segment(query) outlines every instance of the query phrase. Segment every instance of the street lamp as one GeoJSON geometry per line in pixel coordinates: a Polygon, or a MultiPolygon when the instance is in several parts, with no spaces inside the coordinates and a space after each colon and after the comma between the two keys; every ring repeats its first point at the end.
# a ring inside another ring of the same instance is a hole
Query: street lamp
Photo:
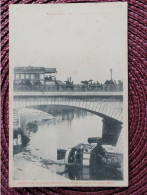
{"type": "Polygon", "coordinates": [[[112,67],[110,70],[110,74],[111,80],[112,82],[112,67]]]}

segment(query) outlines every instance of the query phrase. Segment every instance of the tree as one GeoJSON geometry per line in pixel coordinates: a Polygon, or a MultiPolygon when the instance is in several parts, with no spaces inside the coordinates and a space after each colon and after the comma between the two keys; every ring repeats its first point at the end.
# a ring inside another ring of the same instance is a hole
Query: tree
{"type": "Polygon", "coordinates": [[[88,85],[89,83],[89,81],[85,80],[86,81],[82,81],[80,82],[84,85],[88,85]]]}
{"type": "Polygon", "coordinates": [[[92,84],[92,81],[94,80],[89,80],[90,84],[92,84]]]}

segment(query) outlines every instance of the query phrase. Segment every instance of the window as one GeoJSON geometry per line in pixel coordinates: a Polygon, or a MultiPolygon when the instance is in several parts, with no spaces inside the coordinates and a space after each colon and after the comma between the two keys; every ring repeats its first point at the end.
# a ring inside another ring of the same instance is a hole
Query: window
{"type": "Polygon", "coordinates": [[[16,79],[19,79],[19,74],[16,74],[16,79]]]}
{"type": "Polygon", "coordinates": [[[44,74],[40,74],[40,79],[44,79],[44,74]]]}
{"type": "Polygon", "coordinates": [[[24,79],[24,74],[21,74],[21,79],[24,79]]]}
{"type": "Polygon", "coordinates": [[[29,74],[26,74],[26,79],[29,79],[29,74]]]}
{"type": "Polygon", "coordinates": [[[39,80],[40,79],[40,75],[38,74],[36,74],[34,75],[36,80],[39,80]]]}
{"type": "Polygon", "coordinates": [[[31,74],[31,79],[34,79],[34,74],[31,74]]]}

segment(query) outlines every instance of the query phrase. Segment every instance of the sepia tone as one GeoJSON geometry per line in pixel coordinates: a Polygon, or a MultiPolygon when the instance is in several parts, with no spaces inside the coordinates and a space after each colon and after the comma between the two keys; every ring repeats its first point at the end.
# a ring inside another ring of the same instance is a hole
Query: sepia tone
{"type": "MultiPolygon", "coordinates": [[[[67,56],[68,49],[65,38],[61,44],[64,52],[58,53],[57,49],[58,43],[55,41],[55,48],[47,54],[47,58],[43,55],[46,65],[42,65],[44,60],[35,59],[34,61],[27,64],[27,58],[25,58],[23,64],[17,65],[21,62],[22,58],[16,56],[17,53],[21,56],[21,52],[16,47],[21,45],[16,38],[15,31],[11,28],[17,24],[22,18],[25,22],[24,16],[16,20],[17,10],[28,12],[34,10],[38,12],[38,6],[12,6],[10,10],[10,32],[12,33],[10,37],[10,61],[11,65],[10,74],[10,100],[12,104],[10,115],[10,129],[14,129],[10,132],[10,186],[97,186],[127,186],[128,182],[128,168],[127,111],[127,25],[127,19],[126,3],[113,4],[95,4],[99,6],[94,9],[94,4],[84,5],[85,11],[81,11],[83,4],[76,8],[72,5],[68,5],[72,12],[67,12],[63,5],[56,6],[42,6],[43,10],[49,9],[46,15],[53,19],[63,15],[63,20],[70,14],[74,22],[76,19],[76,14],[81,15],[81,23],[83,20],[83,15],[91,15],[92,19],[101,14],[100,29],[106,28],[101,24],[107,24],[107,12],[113,22],[113,14],[118,16],[118,20],[113,23],[111,27],[117,28],[114,23],[119,24],[119,19],[123,19],[121,24],[123,29],[119,29],[121,33],[117,38],[121,44],[114,42],[120,47],[116,59],[114,55],[107,56],[111,64],[105,66],[105,55],[110,48],[113,50],[113,45],[109,45],[102,57],[102,62],[98,57],[89,56],[90,60],[86,58],[89,47],[90,40],[87,39],[87,47],[83,50],[79,50],[80,54],[76,60],[79,65],[72,65],[75,59],[74,54],[67,56]],[[13,51],[14,43],[16,43],[15,49],[16,53],[13,51]],[[89,72],[84,72],[85,65],[89,72]],[[100,61],[103,65],[103,68],[99,65],[100,61]],[[102,11],[99,14],[100,7],[102,11]],[[91,11],[94,11],[94,17],[91,11]],[[53,10],[51,14],[49,10],[53,10]],[[68,64],[70,60],[72,64],[68,64]],[[117,78],[120,73],[119,80],[117,78]]],[[[107,46],[104,39],[103,44],[99,45],[98,54],[94,50],[94,55],[99,55],[107,46]]],[[[68,36],[75,51],[79,47],[83,47],[79,41],[75,46],[73,37],[68,36]]],[[[52,29],[57,31],[60,19],[56,21],[57,25],[52,29]]],[[[96,33],[94,35],[95,41],[99,40],[96,33]]],[[[70,29],[68,21],[66,30],[70,29]]],[[[90,21],[84,24],[87,28],[90,21]]],[[[75,29],[79,29],[79,26],[74,26],[75,29]]],[[[54,36],[54,42],[57,36],[54,36]]],[[[23,49],[22,54],[25,55],[23,49]]]]}

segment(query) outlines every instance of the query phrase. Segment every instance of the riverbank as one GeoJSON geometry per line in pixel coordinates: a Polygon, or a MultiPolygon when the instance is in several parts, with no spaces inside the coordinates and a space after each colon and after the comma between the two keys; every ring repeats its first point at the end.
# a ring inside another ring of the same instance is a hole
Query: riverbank
{"type": "Polygon", "coordinates": [[[35,156],[32,155],[28,153],[22,152],[14,156],[13,161],[13,179],[16,180],[45,180],[56,181],[69,180],[69,179],[64,177],[64,176],[59,175],[54,172],[53,172],[48,169],[43,167],[43,164],[41,164],[40,159],[35,156]]]}

